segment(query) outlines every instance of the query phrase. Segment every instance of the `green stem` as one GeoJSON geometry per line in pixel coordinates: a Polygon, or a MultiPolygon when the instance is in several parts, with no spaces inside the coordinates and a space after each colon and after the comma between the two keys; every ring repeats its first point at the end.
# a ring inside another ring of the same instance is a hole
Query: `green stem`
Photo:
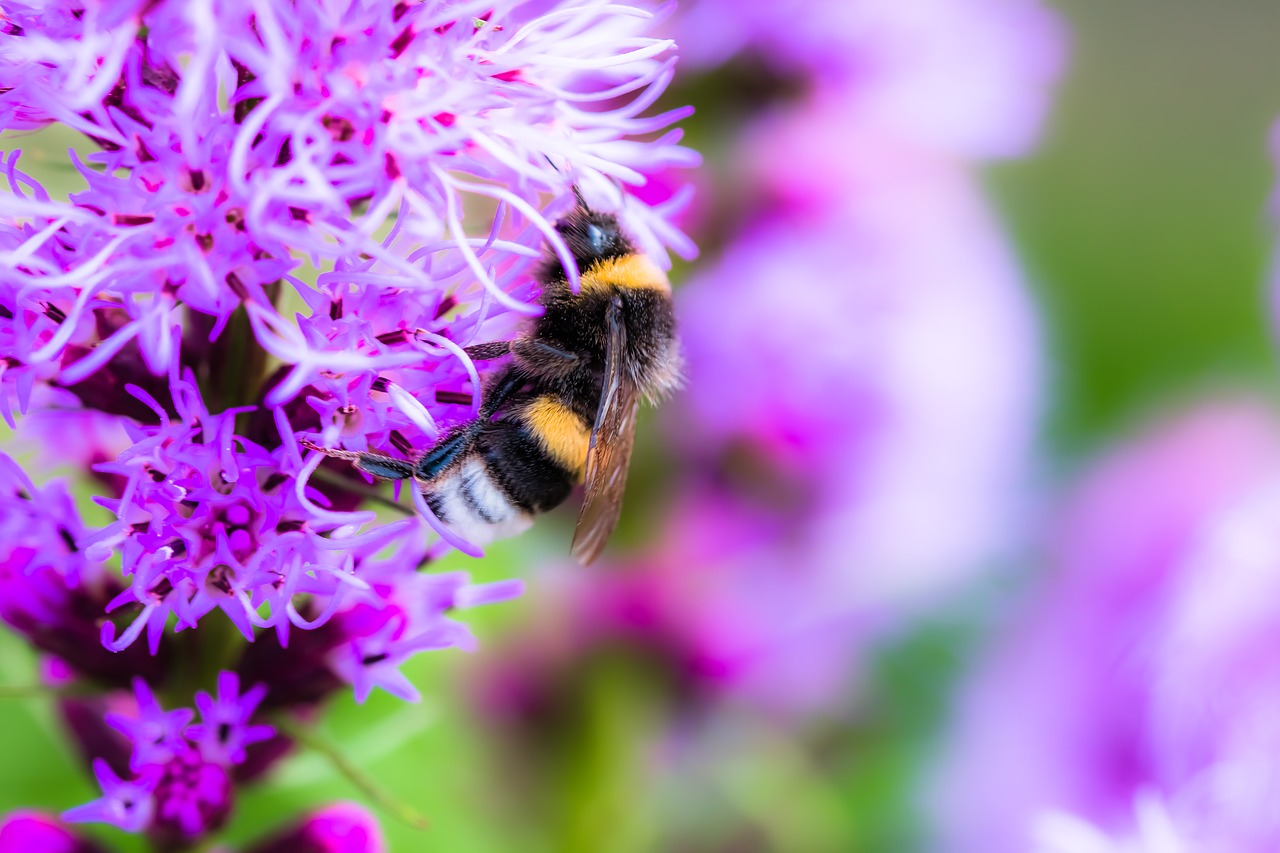
{"type": "Polygon", "coordinates": [[[194,694],[200,690],[211,691],[215,689],[219,673],[234,668],[244,650],[245,640],[239,630],[223,612],[216,611],[201,620],[198,628],[167,638],[165,642],[172,642],[175,655],[183,664],[173,668],[160,691],[166,702],[178,707],[190,705],[194,694]]]}
{"type": "Polygon", "coordinates": [[[56,691],[48,686],[36,684],[28,685],[8,685],[0,686],[0,699],[16,699],[39,698],[53,695],[56,691]]]}
{"type": "Polygon", "coordinates": [[[745,817],[755,823],[771,841],[775,850],[836,849],[838,839],[847,838],[850,830],[847,805],[803,747],[787,738],[772,734],[766,729],[753,733],[751,754],[742,756],[714,772],[713,779],[727,799],[738,808],[745,817]],[[780,810],[776,804],[788,800],[793,806],[780,810]]]}
{"type": "Polygon", "coordinates": [[[13,700],[55,698],[75,698],[95,695],[95,691],[79,684],[73,684],[62,687],[56,687],[37,683],[24,685],[0,685],[0,700],[13,700]]]}
{"type": "Polygon", "coordinates": [[[209,618],[201,620],[199,629],[203,634],[193,632],[195,638],[199,643],[199,668],[206,684],[213,685],[221,671],[232,669],[243,653],[245,639],[240,630],[225,613],[215,613],[209,618]]]}
{"type": "Polygon", "coordinates": [[[336,771],[359,789],[374,803],[400,821],[417,830],[429,829],[429,821],[412,807],[396,798],[384,789],[365,772],[342,753],[335,744],[314,729],[303,725],[288,715],[281,713],[272,716],[271,721],[282,733],[325,757],[333,766],[336,771]]]}

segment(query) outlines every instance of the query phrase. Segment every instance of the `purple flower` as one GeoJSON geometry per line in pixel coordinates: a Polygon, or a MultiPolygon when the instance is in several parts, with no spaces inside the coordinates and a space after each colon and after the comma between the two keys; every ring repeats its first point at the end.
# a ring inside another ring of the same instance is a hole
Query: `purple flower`
{"type": "MultiPolygon", "coordinates": [[[[251,308],[260,342],[275,354],[290,352],[297,381],[276,389],[272,403],[286,402],[309,370],[373,370],[410,361],[332,348],[305,328],[295,337],[273,303],[285,280],[311,309],[331,310],[316,290],[289,275],[294,250],[331,265],[331,293],[369,284],[429,297],[449,294],[469,309],[531,311],[527,299],[515,295],[546,239],[566,258],[567,250],[539,209],[538,191],[564,193],[571,179],[596,201],[620,210],[645,250],[664,258],[663,235],[693,248],[613,182],[643,183],[645,173],[697,161],[672,132],[650,144],[630,141],[673,124],[686,110],[641,118],[671,77],[670,41],[640,36],[653,14],[619,7],[553,7],[532,18],[518,2],[499,3],[477,19],[443,3],[344,9],[233,3],[214,19],[211,3],[163,4],[119,24],[121,55],[110,54],[120,80],[85,117],[82,90],[41,92],[51,117],[82,116],[74,125],[104,144],[100,172],[77,163],[90,188],[61,205],[6,161],[15,194],[0,206],[14,221],[3,271],[18,303],[6,306],[13,345],[0,348],[19,398],[35,377],[50,378],[62,358],[61,382],[75,386],[134,341],[151,373],[163,373],[175,363],[180,306],[210,319],[203,333],[217,340],[239,304],[251,308]],[[464,194],[500,202],[484,238],[466,232],[462,212],[464,194]],[[219,87],[233,89],[231,105],[218,106],[219,87]],[[396,222],[384,239],[372,236],[394,214],[396,222]],[[592,106],[614,96],[611,109],[592,106]]],[[[79,74],[87,48],[82,27],[72,25],[48,37],[26,27],[9,37],[41,64],[79,74]]],[[[0,109],[21,109],[31,85],[0,94],[0,109]]]]}
{"type": "Polygon", "coordinates": [[[820,88],[842,92],[850,122],[868,127],[906,147],[919,146],[975,158],[1024,154],[1035,139],[1063,61],[1063,32],[1058,20],[1036,0],[901,0],[889,3],[872,0],[825,0],[818,2],[731,3],[726,0],[698,0],[678,20],[677,30],[687,60],[700,67],[722,64],[736,57],[757,55],[769,62],[780,76],[801,75],[820,88]]]}
{"type": "Polygon", "coordinates": [[[367,562],[361,570],[370,587],[352,591],[324,623],[294,638],[287,650],[272,638],[260,640],[247,650],[237,668],[244,680],[271,684],[263,707],[311,706],[346,683],[353,685],[357,700],[363,702],[376,686],[409,701],[417,701],[420,693],[399,670],[404,663],[420,652],[453,647],[468,650],[474,647],[474,639],[465,626],[449,617],[457,610],[508,599],[520,595],[524,585],[516,581],[472,585],[464,573],[433,574],[404,571],[404,565],[422,561],[429,548],[424,545],[404,545],[394,557],[367,562]]]}
{"type": "Polygon", "coordinates": [[[239,676],[232,672],[222,672],[218,678],[218,695],[216,700],[209,694],[202,691],[196,694],[195,701],[201,720],[200,724],[189,726],[184,733],[186,738],[196,744],[203,757],[208,761],[226,764],[239,764],[246,760],[245,746],[266,740],[275,735],[272,726],[251,724],[251,719],[268,691],[266,685],[258,684],[242,694],[239,688],[239,676]]]}
{"type": "Polygon", "coordinates": [[[135,780],[125,780],[119,777],[103,759],[93,761],[94,774],[103,791],[102,798],[69,810],[61,816],[69,822],[97,822],[108,823],[129,832],[140,832],[151,825],[156,813],[155,791],[159,774],[151,772],[135,780]]]}
{"type": "Polygon", "coordinates": [[[928,799],[946,850],[1024,851],[1033,833],[1059,840],[1086,826],[1119,841],[1152,835],[1155,817],[1183,840],[1187,850],[1270,851],[1280,840],[1274,807],[1280,730],[1275,724],[1277,669],[1271,653],[1280,625],[1267,603],[1280,586],[1280,560],[1271,535],[1280,512],[1275,483],[1280,472],[1280,426],[1265,406],[1244,400],[1208,404],[1115,452],[1083,483],[1052,540],[1056,568],[963,688],[959,713],[928,799]]]}
{"type": "Polygon", "coordinates": [[[374,580],[372,591],[356,597],[356,603],[338,614],[334,626],[342,639],[327,656],[327,663],[337,675],[354,686],[356,700],[363,703],[375,686],[408,701],[418,701],[420,693],[399,669],[410,657],[422,651],[453,647],[469,650],[475,646],[467,627],[445,616],[453,610],[517,596],[523,589],[519,583],[507,582],[477,586],[469,584],[466,574],[454,573],[441,575],[413,574],[395,574],[385,580],[374,580]]]}
{"type": "Polygon", "coordinates": [[[103,790],[103,798],[66,811],[62,817],[69,822],[108,822],[128,832],[145,832],[159,839],[191,841],[218,829],[229,815],[231,806],[231,780],[226,768],[221,765],[205,762],[193,748],[184,747],[162,764],[149,764],[134,780],[121,780],[102,759],[94,761],[94,773],[103,790]]]}
{"type": "Polygon", "coordinates": [[[85,534],[65,483],[54,483],[39,489],[10,457],[0,454],[0,499],[3,503],[0,519],[3,559],[0,563],[0,616],[15,630],[33,634],[41,630],[42,625],[58,622],[65,613],[72,593],[94,579],[96,567],[83,556],[76,543],[85,534]]]}
{"type": "Polygon", "coordinates": [[[1190,853],[1201,848],[1191,845],[1174,823],[1166,804],[1156,796],[1147,792],[1138,796],[1134,805],[1133,828],[1116,835],[1111,835],[1074,816],[1058,813],[1047,814],[1036,825],[1034,853],[1190,853]]]}
{"type": "Polygon", "coordinates": [[[646,250],[664,258],[663,243],[693,249],[664,219],[672,205],[649,208],[616,184],[696,161],[673,133],[643,144],[631,140],[667,127],[687,111],[641,117],[671,79],[670,41],[643,36],[654,15],[639,9],[499,4],[477,18],[440,3],[338,9],[234,3],[221,10],[198,4],[155,4],[117,15],[69,14],[44,30],[33,12],[14,11],[9,34],[24,58],[38,56],[49,74],[0,93],[21,127],[70,116],[103,150],[76,165],[88,186],[65,203],[54,200],[8,156],[3,164],[15,193],[0,202],[7,223],[0,242],[0,403],[5,414],[74,401],[119,416],[132,446],[94,465],[114,493],[99,500],[118,520],[79,543],[90,560],[120,552],[128,585],[109,602],[101,640],[111,650],[127,649],[144,633],[154,655],[170,619],[181,632],[218,609],[251,641],[259,628],[275,629],[283,645],[292,628],[321,626],[357,588],[363,561],[394,537],[424,534],[423,521],[360,530],[375,518],[332,485],[310,486],[320,456],[300,457],[294,435],[307,433],[325,445],[413,454],[478,405],[479,375],[461,346],[512,332],[534,297],[530,273],[545,241],[567,252],[547,219],[566,204],[571,181],[597,202],[618,209],[646,250]],[[462,215],[464,194],[498,203],[480,229],[462,215]],[[272,377],[223,367],[236,347],[243,364],[284,363],[272,377]],[[106,74],[112,85],[94,93],[61,91],[66,82],[106,74]],[[302,254],[321,270],[314,286],[290,275],[302,254]],[[299,595],[320,603],[309,617],[293,604],[299,595]],[[303,310],[292,319],[280,307],[288,297],[303,310]],[[560,196],[547,215],[541,211],[546,191],[560,196]],[[39,90],[40,110],[22,107],[39,90]]]}
{"type": "Polygon", "coordinates": [[[743,689],[767,704],[814,709],[842,691],[865,640],[903,614],[930,604],[1013,546],[1039,407],[1037,335],[1016,265],[969,180],[926,161],[860,184],[845,200],[755,225],[690,282],[680,307],[690,391],[672,407],[676,441],[684,446],[687,499],[673,508],[655,566],[664,583],[686,591],[669,593],[683,619],[707,619],[703,635],[743,689]]]}
{"type": "Polygon", "coordinates": [[[183,738],[184,729],[194,713],[186,707],[165,712],[144,680],[136,679],[133,685],[136,701],[136,714],[108,713],[105,718],[108,724],[123,734],[130,741],[132,750],[131,769],[137,773],[148,765],[162,765],[173,759],[177,753],[188,749],[183,738]]]}
{"type": "Polygon", "coordinates": [[[139,678],[134,685],[136,703],[130,713],[108,712],[104,722],[126,736],[132,751],[129,766],[135,778],[122,780],[102,757],[94,758],[94,771],[104,791],[101,799],[66,812],[66,820],[108,822],[132,832],[144,831],[159,839],[197,839],[219,828],[229,815],[232,803],[232,768],[247,761],[246,747],[274,737],[273,727],[251,722],[268,689],[261,684],[241,695],[236,673],[219,672],[217,699],[201,691],[194,698],[201,717],[198,724],[189,725],[195,713],[187,707],[164,711],[149,686],[139,678]]]}
{"type": "Polygon", "coordinates": [[[287,830],[252,847],[250,853],[383,853],[387,849],[377,822],[366,810],[353,803],[335,803],[315,812],[287,830]]]}
{"type": "Polygon", "coordinates": [[[86,132],[98,132],[108,113],[106,101],[117,82],[139,25],[134,16],[138,3],[118,1],[107,6],[85,8],[78,2],[27,3],[12,2],[0,14],[0,30],[5,36],[4,50],[0,51],[0,86],[7,95],[0,103],[0,129],[30,129],[55,120],[86,132]]]}
{"type": "Polygon", "coordinates": [[[86,556],[80,542],[88,536],[65,483],[57,481],[38,488],[10,458],[0,453],[0,618],[38,649],[55,656],[78,672],[105,684],[128,685],[134,676],[155,677],[165,661],[134,652],[116,656],[101,646],[96,622],[107,603],[120,587],[119,582],[86,556]]]}
{"type": "Polygon", "coordinates": [[[36,812],[19,811],[7,814],[0,825],[0,853],[102,853],[102,848],[95,844],[77,837],[52,818],[36,812]]]}
{"type": "MultiPolygon", "coordinates": [[[[669,6],[501,0],[473,8],[452,2],[302,4],[261,0],[88,4],[7,4],[0,15],[0,131],[59,123],[83,133],[99,150],[68,156],[84,185],[65,200],[52,198],[14,150],[0,155],[0,171],[12,191],[0,197],[0,414],[25,443],[68,440],[55,462],[83,468],[110,523],[88,529],[61,483],[41,486],[6,456],[0,459],[0,617],[46,654],[49,678],[88,694],[59,702],[75,742],[92,762],[104,795],[67,813],[68,820],[101,821],[147,835],[161,848],[213,843],[242,784],[277,761],[293,742],[260,721],[265,711],[303,716],[346,682],[362,701],[377,686],[410,700],[418,693],[399,668],[417,652],[473,644],[453,611],[519,594],[520,584],[471,585],[465,575],[421,571],[451,544],[428,541],[428,523],[416,514],[387,524],[364,508],[361,476],[299,443],[415,456],[478,408],[483,380],[463,347],[513,335],[537,308],[534,270],[550,246],[576,283],[576,267],[552,223],[573,204],[571,188],[620,216],[641,247],[663,265],[695,248],[672,221],[689,195],[678,189],[653,205],[641,188],[648,177],[697,164],[673,126],[689,110],[651,111],[674,74],[673,42],[648,34],[669,6]],[[164,709],[157,698],[190,683],[210,687],[187,707],[164,709]],[[229,624],[244,644],[221,640],[229,624]]],[[[342,808],[313,817],[289,837],[316,850],[381,850],[376,825],[342,808]]]]}
{"type": "MultiPolygon", "coordinates": [[[[278,833],[239,848],[247,853],[385,853],[386,846],[377,822],[371,814],[356,804],[339,802],[320,808],[278,833]]],[[[55,819],[35,812],[18,811],[8,814],[0,825],[0,853],[103,853],[103,849],[95,843],[73,834],[55,819]]]]}
{"type": "Polygon", "coordinates": [[[348,585],[363,585],[353,574],[357,561],[405,529],[407,522],[392,523],[364,536],[339,535],[349,524],[368,521],[372,514],[334,513],[318,508],[297,478],[303,463],[293,448],[279,447],[273,453],[233,433],[235,416],[248,409],[233,409],[214,415],[207,412],[191,381],[174,384],[173,397],[177,411],[174,419],[140,389],[128,389],[154,409],[158,427],[128,426],[134,445],[111,462],[97,466],[98,471],[119,477],[124,483],[120,499],[98,500],[120,519],[85,540],[88,554],[100,558],[119,548],[130,585],[107,606],[110,611],[127,605],[137,611],[118,639],[112,624],[103,625],[103,642],[113,649],[127,648],[145,628],[153,653],[158,647],[169,614],[177,615],[178,629],[193,627],[208,613],[220,609],[249,641],[253,639],[255,626],[273,627],[286,638],[290,624],[307,624],[291,606],[297,594],[323,595],[337,603],[348,585]]]}

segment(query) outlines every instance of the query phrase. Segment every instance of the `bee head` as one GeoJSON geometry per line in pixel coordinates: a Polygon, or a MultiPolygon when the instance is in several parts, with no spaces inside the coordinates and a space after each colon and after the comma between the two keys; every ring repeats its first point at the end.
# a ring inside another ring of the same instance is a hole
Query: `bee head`
{"type": "Polygon", "coordinates": [[[582,270],[601,260],[632,254],[635,250],[620,228],[617,218],[612,214],[593,211],[580,203],[576,209],[558,221],[555,227],[565,241],[570,251],[582,270]]]}

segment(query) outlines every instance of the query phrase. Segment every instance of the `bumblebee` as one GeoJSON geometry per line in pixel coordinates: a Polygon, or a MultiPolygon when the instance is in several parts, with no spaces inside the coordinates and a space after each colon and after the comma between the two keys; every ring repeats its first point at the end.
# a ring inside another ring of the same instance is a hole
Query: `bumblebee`
{"type": "Polygon", "coordinates": [[[414,481],[434,514],[452,531],[477,546],[528,529],[535,515],[561,505],[577,483],[586,488],[571,551],[584,566],[598,557],[619,518],[640,399],[657,401],[680,383],[680,362],[670,285],[666,275],[627,238],[614,215],[590,210],[575,187],[576,208],[554,224],[579,267],[580,288],[574,293],[558,256],[548,251],[535,275],[542,286],[539,302],[545,311],[516,339],[473,345],[465,350],[476,362],[510,358],[485,382],[477,417],[450,430],[415,462],[375,453],[315,449],[352,461],[356,469],[379,478],[414,481]]]}

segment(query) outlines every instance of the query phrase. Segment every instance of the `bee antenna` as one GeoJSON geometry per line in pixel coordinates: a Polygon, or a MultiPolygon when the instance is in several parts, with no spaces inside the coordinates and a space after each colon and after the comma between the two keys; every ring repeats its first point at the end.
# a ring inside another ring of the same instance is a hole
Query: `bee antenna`
{"type": "MultiPolygon", "coordinates": [[[[573,193],[579,207],[588,213],[591,213],[591,210],[585,201],[580,189],[576,183],[572,185],[573,193]]],[[[559,169],[549,155],[544,154],[544,157],[552,168],[559,173],[563,172],[559,169]]]]}

